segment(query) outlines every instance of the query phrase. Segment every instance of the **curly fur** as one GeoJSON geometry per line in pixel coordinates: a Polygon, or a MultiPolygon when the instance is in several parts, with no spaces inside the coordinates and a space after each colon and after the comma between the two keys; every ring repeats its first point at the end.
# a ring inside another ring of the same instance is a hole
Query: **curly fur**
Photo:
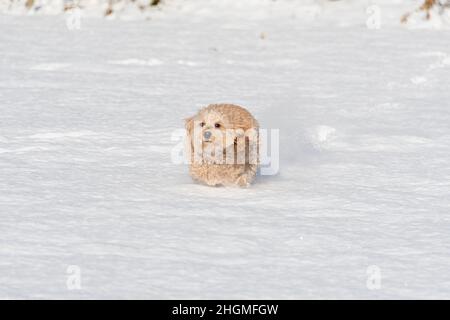
{"type": "Polygon", "coordinates": [[[249,186],[255,178],[259,162],[258,137],[259,125],[255,118],[245,109],[239,106],[230,104],[213,104],[202,109],[194,116],[186,119],[187,141],[188,155],[190,155],[190,173],[194,180],[213,186],[223,185],[228,186],[236,185],[243,187],[249,186]],[[211,139],[205,140],[204,134],[207,130],[212,133],[211,139]]]}

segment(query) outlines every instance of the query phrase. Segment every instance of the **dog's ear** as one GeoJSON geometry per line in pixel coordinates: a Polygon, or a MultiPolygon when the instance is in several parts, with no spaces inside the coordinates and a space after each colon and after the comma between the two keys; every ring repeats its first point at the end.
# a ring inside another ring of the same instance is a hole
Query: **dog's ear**
{"type": "Polygon", "coordinates": [[[193,133],[194,123],[194,117],[190,117],[185,119],[186,139],[185,147],[186,149],[186,154],[190,156],[188,160],[192,163],[194,154],[193,133]]]}
{"type": "Polygon", "coordinates": [[[255,123],[255,126],[250,128],[246,130],[245,134],[246,140],[246,160],[251,164],[258,164],[259,162],[259,145],[260,141],[259,136],[259,127],[257,123],[255,123]]]}
{"type": "Polygon", "coordinates": [[[234,151],[241,164],[244,158],[246,163],[257,164],[259,156],[259,129],[256,127],[252,127],[245,130],[243,128],[236,130],[237,133],[235,137],[234,144],[234,151]]]}
{"type": "Polygon", "coordinates": [[[244,128],[245,132],[245,135],[246,139],[250,145],[254,147],[258,145],[259,143],[259,123],[254,119],[252,118],[247,120],[244,128]]]}
{"type": "Polygon", "coordinates": [[[185,127],[187,131],[187,134],[192,136],[193,127],[194,123],[194,117],[190,117],[185,119],[185,127]]]}

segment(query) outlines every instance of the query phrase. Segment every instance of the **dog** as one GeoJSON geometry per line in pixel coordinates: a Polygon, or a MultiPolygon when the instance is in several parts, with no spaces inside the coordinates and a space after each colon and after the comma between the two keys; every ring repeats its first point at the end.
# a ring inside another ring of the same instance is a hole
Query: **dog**
{"type": "Polygon", "coordinates": [[[245,108],[231,104],[213,104],[201,109],[195,116],[185,119],[186,131],[186,145],[190,166],[190,174],[194,180],[210,186],[232,186],[247,187],[254,181],[259,164],[259,125],[256,119],[245,108]]]}

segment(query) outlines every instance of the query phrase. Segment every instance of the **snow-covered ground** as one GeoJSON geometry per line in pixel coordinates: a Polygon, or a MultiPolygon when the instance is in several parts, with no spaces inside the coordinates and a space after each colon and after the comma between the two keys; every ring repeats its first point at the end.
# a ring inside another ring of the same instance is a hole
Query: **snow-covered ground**
{"type": "Polygon", "coordinates": [[[171,6],[172,15],[160,10],[149,22],[82,18],[80,31],[67,29],[65,17],[0,15],[0,298],[212,298],[276,298],[280,299],[323,298],[450,298],[450,30],[415,30],[393,25],[376,30],[366,28],[366,10],[348,12],[349,25],[314,18],[309,22],[293,14],[255,15],[251,3],[235,14],[212,10],[190,14],[171,6]],[[171,152],[177,142],[171,140],[172,133],[201,106],[217,102],[233,102],[249,108],[264,128],[280,128],[281,163],[279,176],[261,176],[250,189],[212,188],[192,183],[185,165],[171,163],[171,152]],[[72,279],[81,271],[81,289],[74,290],[72,279]],[[245,9],[252,18],[243,18],[245,9]]]}

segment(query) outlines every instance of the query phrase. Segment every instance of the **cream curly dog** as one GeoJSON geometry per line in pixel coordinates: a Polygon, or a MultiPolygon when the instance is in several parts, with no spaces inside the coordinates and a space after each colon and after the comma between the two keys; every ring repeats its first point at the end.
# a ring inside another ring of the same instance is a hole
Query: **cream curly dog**
{"type": "Polygon", "coordinates": [[[187,141],[187,153],[190,157],[190,174],[195,180],[211,186],[216,186],[220,185],[229,186],[237,185],[243,187],[249,186],[255,177],[259,163],[258,136],[259,125],[255,118],[245,109],[239,106],[230,104],[212,104],[202,109],[194,116],[186,119],[187,141]]]}

